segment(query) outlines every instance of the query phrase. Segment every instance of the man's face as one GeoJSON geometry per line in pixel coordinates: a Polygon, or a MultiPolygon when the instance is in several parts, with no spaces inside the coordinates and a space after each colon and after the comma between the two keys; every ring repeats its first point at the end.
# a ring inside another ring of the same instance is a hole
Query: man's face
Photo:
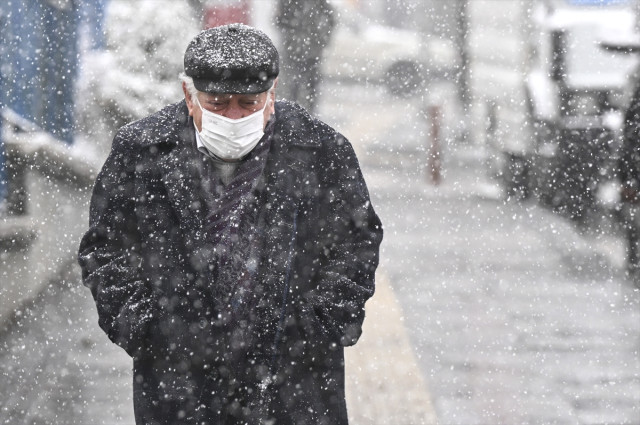
{"type": "MultiPolygon", "coordinates": [[[[240,119],[259,111],[267,104],[266,108],[264,108],[264,126],[266,126],[268,119],[275,111],[274,105],[275,101],[275,84],[274,88],[268,91],[256,94],[220,94],[198,93],[198,100],[201,107],[209,111],[231,119],[240,119]]],[[[198,131],[202,131],[202,111],[190,94],[183,82],[183,90],[190,116],[192,116],[198,131]]]]}

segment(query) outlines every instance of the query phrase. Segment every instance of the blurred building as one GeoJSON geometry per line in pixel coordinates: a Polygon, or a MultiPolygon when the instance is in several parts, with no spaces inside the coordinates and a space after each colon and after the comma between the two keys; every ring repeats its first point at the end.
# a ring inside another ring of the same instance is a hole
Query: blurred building
{"type": "Polygon", "coordinates": [[[73,107],[73,82],[77,74],[79,8],[76,2],[67,1],[51,2],[39,0],[25,0],[21,2],[12,2],[4,7],[6,20],[2,42],[7,54],[3,56],[3,99],[2,103],[20,116],[34,123],[60,140],[71,143],[73,139],[72,111],[73,107]]]}
{"type": "MultiPolygon", "coordinates": [[[[81,35],[85,35],[85,47],[91,49],[104,47],[102,24],[107,0],[21,0],[0,4],[0,109],[4,113],[21,119],[52,135],[59,140],[71,145],[74,138],[74,86],[78,72],[81,35]]],[[[5,198],[10,174],[5,165],[5,146],[0,133],[0,201],[5,198]]]]}

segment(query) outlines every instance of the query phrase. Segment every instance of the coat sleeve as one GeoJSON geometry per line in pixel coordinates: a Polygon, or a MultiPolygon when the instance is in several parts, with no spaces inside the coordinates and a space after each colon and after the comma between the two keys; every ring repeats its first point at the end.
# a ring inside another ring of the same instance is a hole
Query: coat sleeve
{"type": "Polygon", "coordinates": [[[328,151],[327,162],[320,165],[326,171],[324,179],[322,203],[326,214],[322,214],[320,226],[320,264],[314,289],[305,295],[300,306],[300,318],[306,333],[328,335],[330,342],[345,346],[354,345],[361,334],[361,328],[364,318],[365,301],[373,295],[375,273],[379,259],[379,248],[383,234],[381,223],[372,206],[367,188],[352,146],[346,139],[338,135],[335,143],[328,151]]]}
{"type": "Polygon", "coordinates": [[[135,212],[135,167],[137,154],[131,147],[130,141],[121,130],[115,137],[111,152],[96,180],[91,200],[89,228],[80,243],[78,258],[82,271],[83,284],[90,289],[97,306],[100,326],[112,341],[125,349],[129,355],[136,356],[143,347],[147,328],[157,305],[149,285],[142,277],[140,271],[140,241],[135,212]]]}

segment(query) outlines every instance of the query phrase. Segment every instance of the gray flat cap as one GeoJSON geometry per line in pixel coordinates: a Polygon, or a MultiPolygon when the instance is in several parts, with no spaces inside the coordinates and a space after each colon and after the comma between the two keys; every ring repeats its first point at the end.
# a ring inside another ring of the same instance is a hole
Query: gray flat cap
{"type": "Polygon", "coordinates": [[[274,80],[279,75],[279,55],[273,43],[265,33],[252,27],[241,24],[230,24],[205,30],[201,32],[191,41],[186,50],[184,58],[185,74],[193,78],[195,87],[200,91],[210,93],[261,93],[271,88],[274,80]]]}

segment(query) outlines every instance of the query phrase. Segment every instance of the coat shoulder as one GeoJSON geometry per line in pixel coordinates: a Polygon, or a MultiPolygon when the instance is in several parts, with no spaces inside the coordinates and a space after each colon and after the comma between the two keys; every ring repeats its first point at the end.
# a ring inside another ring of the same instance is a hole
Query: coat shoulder
{"type": "Polygon", "coordinates": [[[168,105],[162,109],[148,116],[125,125],[119,129],[114,140],[114,148],[118,147],[126,149],[131,149],[140,148],[161,143],[176,143],[180,140],[179,135],[180,129],[184,128],[188,120],[188,112],[185,101],[182,101],[168,105]]]}
{"type": "Polygon", "coordinates": [[[349,143],[345,137],[328,124],[318,119],[313,117],[302,107],[296,103],[289,101],[284,100],[276,102],[276,133],[282,135],[292,145],[304,147],[327,149],[349,143]]]}

